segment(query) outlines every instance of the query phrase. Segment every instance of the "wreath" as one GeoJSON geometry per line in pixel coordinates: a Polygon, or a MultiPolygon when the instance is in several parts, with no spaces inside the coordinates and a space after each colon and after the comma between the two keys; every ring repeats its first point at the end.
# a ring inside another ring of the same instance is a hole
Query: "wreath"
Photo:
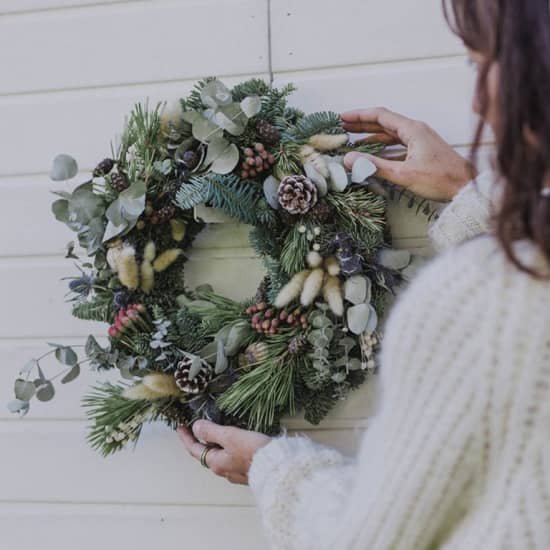
{"type": "MultiPolygon", "coordinates": [[[[24,416],[32,398],[47,402],[55,396],[54,378],[66,384],[77,378],[84,363],[96,371],[119,370],[122,381],[98,383],[82,401],[91,423],[88,439],[105,456],[119,450],[129,441],[137,441],[144,423],[160,419],[173,427],[201,418],[276,434],[283,416],[303,411],[307,421],[317,425],[336,403],[374,374],[380,337],[377,327],[387,296],[402,279],[401,270],[409,263],[409,253],[390,250],[385,199],[373,185],[374,165],[365,158],[355,163],[351,175],[343,167],[343,155],[352,150],[377,154],[385,146],[351,143],[338,115],[327,111],[307,115],[287,103],[294,86],[276,89],[255,78],[231,88],[211,77],[198,83],[189,96],[170,107],[160,103],[153,109],[137,104],[128,118],[118,147],[94,169],[92,178],[69,192],[61,191],[52,206],[53,215],[75,232],[85,258],[78,257],[71,242],[66,256],[75,260],[79,272],[68,281],[72,314],[79,319],[109,323],[106,347],[89,335],[80,358],[74,347],[51,343],[51,351],[30,361],[20,372],[10,410],[24,416]],[[250,243],[263,262],[266,271],[255,296],[243,303],[217,294],[209,285],[190,290],[185,283],[186,252],[204,226],[211,208],[251,227],[250,243]],[[62,371],[48,379],[40,362],[51,353],[64,365],[62,371]]],[[[54,161],[50,176],[55,182],[70,179],[79,172],[75,159],[61,154],[54,161]]]]}

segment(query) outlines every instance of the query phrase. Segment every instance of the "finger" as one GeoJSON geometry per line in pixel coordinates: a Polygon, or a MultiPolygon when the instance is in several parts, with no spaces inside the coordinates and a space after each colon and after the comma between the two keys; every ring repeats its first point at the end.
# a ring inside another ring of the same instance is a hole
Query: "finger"
{"type": "Polygon", "coordinates": [[[398,137],[392,136],[388,134],[382,133],[377,133],[361,139],[355,142],[357,144],[373,144],[382,143],[386,145],[397,145],[401,143],[398,137]]]}
{"type": "Polygon", "coordinates": [[[343,123],[343,127],[347,132],[352,133],[377,133],[384,132],[384,128],[378,124],[370,123],[357,122],[355,123],[343,123]]]}
{"type": "Polygon", "coordinates": [[[355,152],[351,152],[346,155],[344,159],[344,164],[348,169],[352,169],[353,165],[358,158],[365,157],[372,162],[376,166],[377,170],[376,176],[385,179],[403,187],[407,187],[407,180],[405,172],[403,168],[405,164],[401,161],[391,160],[384,159],[373,155],[355,152]]]}
{"type": "Polygon", "coordinates": [[[380,132],[375,129],[370,130],[367,128],[381,128],[386,133],[399,136],[403,143],[407,143],[410,137],[410,129],[414,121],[404,116],[384,108],[374,108],[350,111],[341,115],[345,124],[351,124],[357,127],[363,127],[365,132],[372,133],[380,132]]]}
{"type": "Polygon", "coordinates": [[[205,447],[205,446],[198,441],[197,440],[189,428],[185,427],[180,427],[177,431],[180,438],[190,455],[195,459],[200,460],[200,457],[205,447]]]}
{"type": "Polygon", "coordinates": [[[224,477],[232,484],[244,485],[248,485],[248,477],[241,474],[229,474],[224,477]]]}
{"type": "Polygon", "coordinates": [[[236,428],[219,425],[207,420],[198,420],[193,424],[192,429],[195,438],[203,442],[216,444],[222,447],[226,447],[231,438],[236,428]]]}

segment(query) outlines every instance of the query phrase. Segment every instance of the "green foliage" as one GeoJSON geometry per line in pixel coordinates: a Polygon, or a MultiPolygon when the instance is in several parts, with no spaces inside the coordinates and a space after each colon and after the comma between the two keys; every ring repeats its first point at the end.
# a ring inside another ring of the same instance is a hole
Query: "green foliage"
{"type": "Polygon", "coordinates": [[[189,182],[183,183],[178,192],[177,192],[175,201],[179,208],[183,210],[191,210],[196,206],[203,203],[207,200],[209,192],[209,185],[205,182],[203,178],[195,178],[189,182]]]}
{"type": "Polygon", "coordinates": [[[270,94],[270,86],[264,81],[260,79],[250,79],[237,85],[232,89],[232,93],[234,101],[241,101],[247,97],[252,96],[262,96],[270,94]]]}
{"type": "Polygon", "coordinates": [[[288,276],[282,268],[280,261],[274,257],[265,255],[263,258],[263,262],[267,277],[267,295],[270,302],[273,303],[283,286],[288,282],[289,278],[288,276]]]}
{"type": "Polygon", "coordinates": [[[307,115],[298,121],[293,129],[288,132],[289,137],[294,140],[304,142],[314,135],[321,133],[330,134],[339,134],[343,133],[341,119],[339,114],[332,112],[320,112],[307,115]]]}
{"type": "Polygon", "coordinates": [[[304,416],[306,421],[314,425],[318,425],[332,409],[337,401],[334,396],[332,387],[330,386],[324,390],[326,391],[311,393],[303,405],[304,411],[304,416]]]}
{"type": "Polygon", "coordinates": [[[263,225],[259,225],[252,228],[249,234],[249,241],[252,247],[260,257],[269,256],[277,257],[280,255],[281,247],[277,238],[274,237],[273,232],[270,228],[263,225]]]}
{"type": "Polygon", "coordinates": [[[178,333],[177,345],[182,349],[190,353],[196,353],[208,343],[210,339],[207,332],[204,327],[200,316],[196,314],[191,313],[188,309],[184,307],[177,312],[175,316],[175,323],[178,333]]]}
{"type": "Polygon", "coordinates": [[[111,322],[114,315],[114,308],[112,302],[112,295],[108,293],[96,295],[91,301],[74,303],[72,310],[72,315],[82,320],[104,322],[111,322]]]}
{"type": "Polygon", "coordinates": [[[186,99],[182,101],[182,105],[185,110],[202,111],[205,107],[202,102],[201,93],[205,86],[216,79],[215,77],[207,77],[204,79],[199,81],[193,88],[189,95],[186,99]]]}
{"type": "Polygon", "coordinates": [[[308,228],[300,222],[297,222],[288,233],[284,242],[280,256],[280,262],[281,266],[287,275],[291,276],[306,268],[306,258],[310,248],[310,244],[307,237],[308,228]],[[303,225],[307,228],[305,232],[300,232],[299,229],[303,225]]]}

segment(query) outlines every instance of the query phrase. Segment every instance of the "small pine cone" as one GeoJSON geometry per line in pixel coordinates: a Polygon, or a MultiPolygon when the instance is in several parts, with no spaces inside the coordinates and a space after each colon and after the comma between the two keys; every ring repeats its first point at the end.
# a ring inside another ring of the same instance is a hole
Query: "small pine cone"
{"type": "Polygon", "coordinates": [[[272,144],[279,142],[280,138],[280,133],[278,129],[274,126],[265,120],[258,120],[256,127],[258,134],[262,139],[265,143],[272,144]]]}
{"type": "Polygon", "coordinates": [[[311,211],[311,215],[320,222],[326,222],[330,220],[332,216],[332,211],[329,205],[324,201],[319,201],[311,211]]]}
{"type": "Polygon", "coordinates": [[[295,355],[301,353],[305,349],[307,341],[305,336],[301,335],[295,337],[291,339],[288,345],[288,353],[295,355]]]}
{"type": "Polygon", "coordinates": [[[175,426],[179,426],[186,425],[191,421],[192,415],[186,406],[180,403],[176,402],[172,402],[171,404],[162,409],[161,413],[167,420],[175,426]]]}
{"type": "Polygon", "coordinates": [[[116,173],[111,176],[111,184],[114,189],[119,193],[123,191],[129,187],[129,183],[126,176],[121,173],[116,173]]]}
{"type": "Polygon", "coordinates": [[[189,150],[182,154],[181,162],[188,170],[192,170],[196,168],[200,161],[200,155],[197,151],[189,150]]]}
{"type": "Polygon", "coordinates": [[[265,343],[261,342],[257,342],[252,344],[248,346],[244,352],[244,355],[249,365],[255,364],[265,360],[267,357],[267,347],[265,343]]]}
{"type": "Polygon", "coordinates": [[[293,215],[304,214],[310,211],[316,205],[318,198],[318,193],[317,188],[313,182],[308,178],[302,175],[293,175],[285,177],[281,182],[278,191],[278,200],[280,205],[288,212],[293,215]]]}
{"type": "Polygon", "coordinates": [[[267,300],[268,281],[267,277],[262,280],[262,281],[259,286],[254,299],[256,303],[261,302],[266,302],[267,300]]]}
{"type": "Polygon", "coordinates": [[[104,176],[110,173],[114,166],[114,159],[106,158],[99,163],[96,167],[93,172],[93,177],[99,177],[104,176]]]}
{"type": "Polygon", "coordinates": [[[174,205],[169,204],[158,210],[155,215],[155,222],[158,224],[162,224],[167,222],[171,220],[174,216],[176,212],[176,209],[174,205]]]}
{"type": "Polygon", "coordinates": [[[209,365],[203,361],[201,368],[194,378],[190,380],[189,376],[193,361],[193,359],[186,356],[178,363],[174,375],[176,382],[176,384],[181,391],[188,394],[196,395],[203,392],[212,378],[212,371],[209,365]]]}

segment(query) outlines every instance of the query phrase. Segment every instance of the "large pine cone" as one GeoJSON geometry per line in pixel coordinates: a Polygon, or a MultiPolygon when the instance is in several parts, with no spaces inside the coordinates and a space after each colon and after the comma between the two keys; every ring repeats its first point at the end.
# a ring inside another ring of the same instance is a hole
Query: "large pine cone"
{"type": "Polygon", "coordinates": [[[265,120],[258,120],[256,127],[257,131],[262,140],[266,143],[271,144],[277,143],[280,139],[280,133],[278,129],[267,121],[265,120]]]}
{"type": "Polygon", "coordinates": [[[192,367],[193,359],[189,357],[184,357],[177,365],[174,375],[176,382],[176,384],[181,391],[188,394],[196,395],[203,392],[212,378],[212,371],[210,366],[206,362],[202,361],[201,369],[199,371],[192,379],[189,378],[191,367],[192,367]]]}
{"type": "Polygon", "coordinates": [[[302,175],[292,175],[284,178],[281,182],[278,191],[278,200],[280,205],[288,212],[294,215],[306,213],[314,207],[318,199],[318,193],[315,184],[308,178],[302,175]]]}

